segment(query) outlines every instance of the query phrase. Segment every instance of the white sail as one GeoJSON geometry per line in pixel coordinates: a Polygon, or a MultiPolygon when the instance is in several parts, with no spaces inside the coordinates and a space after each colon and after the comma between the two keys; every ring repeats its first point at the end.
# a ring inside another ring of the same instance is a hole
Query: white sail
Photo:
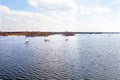
{"type": "Polygon", "coordinates": [[[29,42],[28,38],[26,36],[26,42],[29,42]]]}

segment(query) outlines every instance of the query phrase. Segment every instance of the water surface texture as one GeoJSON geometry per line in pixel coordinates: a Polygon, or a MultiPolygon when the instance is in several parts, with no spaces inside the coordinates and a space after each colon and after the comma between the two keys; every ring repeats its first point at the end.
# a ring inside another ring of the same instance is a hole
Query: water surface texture
{"type": "Polygon", "coordinates": [[[8,79],[35,80],[120,80],[120,34],[78,34],[78,35],[70,37],[66,37],[58,35],[48,36],[50,37],[28,37],[28,38],[30,42],[26,43],[25,42],[25,37],[23,36],[16,36],[12,37],[10,36],[8,37],[0,36],[0,79],[8,79]],[[44,41],[46,38],[50,40],[51,41],[44,41]],[[64,40],[68,38],[68,41],[64,40]]]}

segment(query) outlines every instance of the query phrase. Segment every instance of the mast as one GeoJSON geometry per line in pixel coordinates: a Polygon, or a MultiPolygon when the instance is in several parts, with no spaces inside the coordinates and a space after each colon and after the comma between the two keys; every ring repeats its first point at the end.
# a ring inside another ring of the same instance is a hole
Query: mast
{"type": "Polygon", "coordinates": [[[26,34],[25,32],[26,36],[25,34],[26,38],[25,41],[26,43],[29,42],[28,37],[28,33],[26,28],[26,34]]]}

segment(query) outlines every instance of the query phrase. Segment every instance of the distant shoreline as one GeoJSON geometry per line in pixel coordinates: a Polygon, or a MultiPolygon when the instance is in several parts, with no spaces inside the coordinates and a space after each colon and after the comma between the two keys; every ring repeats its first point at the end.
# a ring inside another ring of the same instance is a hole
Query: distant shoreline
{"type": "Polygon", "coordinates": [[[31,37],[40,36],[48,36],[58,34],[60,34],[64,36],[74,36],[76,34],[72,32],[36,32],[28,31],[26,32],[0,32],[0,36],[27,36],[31,37]]]}
{"type": "Polygon", "coordinates": [[[28,36],[32,37],[39,36],[50,36],[51,35],[60,34],[64,36],[74,36],[76,34],[120,34],[120,32],[40,32],[26,31],[28,32],[22,31],[24,32],[0,32],[0,36],[28,36]]]}

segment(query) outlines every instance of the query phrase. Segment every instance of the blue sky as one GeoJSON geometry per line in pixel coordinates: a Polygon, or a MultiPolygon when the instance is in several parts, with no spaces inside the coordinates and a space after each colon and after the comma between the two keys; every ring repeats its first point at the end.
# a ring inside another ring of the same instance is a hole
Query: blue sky
{"type": "Polygon", "coordinates": [[[95,31],[115,32],[119,32],[120,30],[120,22],[119,24],[120,18],[120,0],[1,0],[0,11],[0,29],[3,31],[24,31],[28,30],[33,31],[79,31],[83,32],[90,31],[95,31]]]}
{"type": "Polygon", "coordinates": [[[13,10],[28,10],[29,7],[32,7],[27,4],[27,0],[1,0],[2,1],[2,5],[5,5],[11,9],[13,9],[13,10]],[[29,7],[28,6],[29,6],[29,7]]]}
{"type": "Polygon", "coordinates": [[[1,0],[1,5],[4,5],[13,10],[17,10],[30,11],[37,11],[37,9],[33,7],[28,4],[27,0],[1,0]]]}

